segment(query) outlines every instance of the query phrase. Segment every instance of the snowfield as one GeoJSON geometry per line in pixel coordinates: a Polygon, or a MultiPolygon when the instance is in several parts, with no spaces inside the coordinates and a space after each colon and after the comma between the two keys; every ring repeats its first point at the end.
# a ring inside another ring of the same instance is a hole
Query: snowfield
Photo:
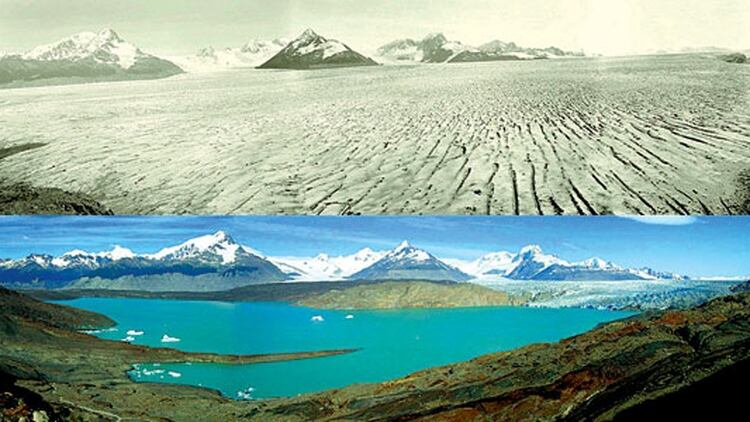
{"type": "Polygon", "coordinates": [[[696,56],[654,56],[633,58],[455,64],[334,69],[301,72],[246,70],[184,75],[161,80],[4,90],[0,102],[0,148],[38,141],[49,145],[2,159],[0,179],[87,193],[118,213],[137,214],[585,214],[619,213],[636,214],[737,213],[738,175],[750,167],[750,68],[696,56]]]}

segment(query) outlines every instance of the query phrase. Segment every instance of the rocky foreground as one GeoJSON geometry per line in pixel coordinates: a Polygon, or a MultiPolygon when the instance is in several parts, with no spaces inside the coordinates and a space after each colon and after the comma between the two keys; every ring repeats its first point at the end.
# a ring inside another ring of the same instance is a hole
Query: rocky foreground
{"type": "MultiPolygon", "coordinates": [[[[31,184],[23,182],[8,182],[0,177],[0,214],[7,215],[32,214],[62,214],[85,215],[109,215],[113,212],[85,194],[65,191],[58,188],[32,186],[31,184]]],[[[8,147],[0,147],[0,160],[13,155],[46,146],[42,143],[16,144],[8,147]]]]}
{"type": "Polygon", "coordinates": [[[342,389],[295,398],[256,403],[246,416],[259,420],[396,420],[450,421],[521,420],[606,420],[646,414],[649,409],[661,415],[668,410],[673,415],[721,415],[739,408],[741,402],[722,403],[725,407],[716,407],[705,401],[684,400],[695,395],[696,391],[706,393],[706,397],[733,397],[732,385],[719,382],[733,375],[746,374],[750,357],[750,294],[720,298],[691,310],[654,313],[606,324],[587,333],[552,344],[537,344],[511,351],[486,355],[467,362],[421,371],[401,379],[378,384],[357,385],[342,389]]]}
{"type": "Polygon", "coordinates": [[[30,402],[59,419],[220,420],[302,421],[313,420],[422,420],[426,421],[533,420],[627,420],[647,416],[695,417],[706,416],[717,417],[739,409],[743,402],[734,386],[750,373],[750,294],[742,293],[717,299],[694,309],[651,313],[603,325],[587,333],[552,344],[537,344],[506,352],[490,354],[466,362],[424,370],[394,381],[354,386],[291,398],[246,402],[232,401],[206,389],[170,385],[136,384],[127,379],[124,373],[132,362],[182,361],[251,363],[280,357],[227,357],[148,348],[105,341],[72,331],[72,327],[107,325],[106,318],[60,306],[44,304],[3,289],[0,324],[0,379],[16,381],[2,386],[4,398],[25,394],[30,402]]]}

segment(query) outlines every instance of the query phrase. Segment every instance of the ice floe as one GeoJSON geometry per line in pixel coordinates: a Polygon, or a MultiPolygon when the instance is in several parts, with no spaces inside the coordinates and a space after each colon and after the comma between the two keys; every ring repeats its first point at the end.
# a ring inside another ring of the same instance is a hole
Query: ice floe
{"type": "Polygon", "coordinates": [[[252,398],[252,393],[255,389],[252,387],[248,387],[247,389],[243,390],[237,392],[237,396],[239,400],[251,400],[252,398]]]}
{"type": "Polygon", "coordinates": [[[120,340],[123,342],[127,342],[128,343],[132,342],[136,340],[136,338],[132,336],[128,336],[120,340]]]}
{"type": "Polygon", "coordinates": [[[183,375],[179,372],[173,371],[168,371],[168,375],[172,377],[173,378],[179,378],[183,375]]]}
{"type": "Polygon", "coordinates": [[[163,343],[170,343],[179,342],[182,340],[181,339],[176,337],[172,337],[166,334],[165,333],[161,339],[162,344],[163,343]]]}
{"type": "Polygon", "coordinates": [[[144,331],[134,330],[129,330],[125,333],[129,336],[142,336],[144,333],[144,331]]]}
{"type": "Polygon", "coordinates": [[[345,316],[345,319],[354,319],[354,315],[350,314],[349,314],[345,316]]]}
{"type": "Polygon", "coordinates": [[[316,316],[311,317],[311,321],[316,322],[323,322],[324,320],[323,316],[319,315],[314,315],[316,316]]]}

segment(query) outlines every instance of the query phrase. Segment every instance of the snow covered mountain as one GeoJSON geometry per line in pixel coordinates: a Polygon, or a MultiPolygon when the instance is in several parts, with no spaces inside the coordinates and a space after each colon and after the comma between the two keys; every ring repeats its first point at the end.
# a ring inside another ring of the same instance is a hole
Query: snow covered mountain
{"type": "Polygon", "coordinates": [[[355,273],[371,265],[381,259],[387,252],[376,252],[369,248],[365,248],[354,254],[343,256],[332,257],[326,254],[320,254],[312,258],[288,257],[273,257],[269,259],[287,274],[294,278],[295,281],[324,281],[343,280],[355,273]]]}
{"type": "Polygon", "coordinates": [[[84,82],[106,80],[145,79],[160,78],[182,73],[182,69],[173,63],[146,53],[134,45],[124,40],[113,30],[106,29],[97,33],[91,32],[78,33],[51,44],[39,46],[25,53],[0,57],[0,84],[43,81],[54,79],[56,83],[71,82],[84,82]]]}
{"type": "Polygon", "coordinates": [[[213,234],[197,237],[150,254],[138,254],[119,245],[105,252],[91,253],[76,249],[57,256],[34,254],[15,260],[0,260],[0,284],[16,288],[83,288],[160,291],[190,291],[225,290],[251,284],[285,281],[307,281],[413,279],[448,281],[466,281],[474,278],[478,282],[503,280],[560,281],[685,280],[681,275],[656,271],[649,268],[624,268],[597,257],[579,262],[569,262],[544,252],[536,245],[525,246],[518,253],[495,252],[471,261],[437,258],[426,251],[404,242],[391,251],[377,251],[367,248],[351,255],[331,256],[323,253],[311,258],[295,257],[266,257],[261,252],[238,243],[227,233],[219,231],[213,234]]]}
{"type": "Polygon", "coordinates": [[[132,67],[138,60],[149,57],[135,46],[121,39],[117,33],[110,29],[104,29],[98,33],[88,32],[78,33],[54,43],[39,46],[22,55],[23,59],[30,60],[50,61],[63,60],[79,60],[91,57],[99,63],[113,64],[125,69],[132,67]]]}
{"type": "Polygon", "coordinates": [[[441,33],[433,33],[418,41],[411,39],[400,39],[384,45],[377,50],[377,56],[387,62],[455,63],[466,62],[542,59],[568,57],[581,57],[584,53],[567,52],[555,47],[540,49],[520,47],[514,43],[495,40],[487,43],[477,48],[462,43],[458,41],[450,41],[441,33]]]}
{"type": "Polygon", "coordinates": [[[264,63],[276,54],[290,42],[286,39],[280,38],[268,41],[262,40],[251,40],[242,46],[234,48],[216,49],[209,47],[201,49],[197,54],[185,57],[173,58],[173,61],[189,72],[202,72],[217,71],[236,68],[254,68],[264,63]]]}
{"type": "Polygon", "coordinates": [[[404,241],[373,264],[349,276],[348,279],[359,280],[398,280],[402,279],[421,280],[456,281],[466,281],[472,277],[457,269],[447,264],[425,251],[417,248],[404,241]]]}
{"type": "Polygon", "coordinates": [[[261,253],[251,248],[239,244],[229,235],[221,230],[216,233],[191,239],[179,245],[171,247],[165,248],[154,254],[148,255],[144,257],[156,260],[198,260],[202,262],[221,264],[232,264],[249,256],[262,257],[261,253]]]}
{"type": "Polygon", "coordinates": [[[454,57],[459,54],[473,48],[458,42],[450,41],[441,33],[433,33],[428,35],[418,42],[412,39],[403,39],[394,41],[381,47],[377,51],[377,56],[386,59],[386,61],[401,61],[412,62],[435,63],[449,62],[454,57]]]}
{"type": "Polygon", "coordinates": [[[624,268],[600,258],[592,258],[579,262],[568,262],[553,255],[545,254],[538,245],[529,245],[524,247],[517,253],[499,252],[486,255],[474,261],[464,262],[453,260],[452,264],[473,276],[480,279],[500,276],[504,278],[515,280],[575,281],[642,280],[682,280],[686,278],[678,274],[661,272],[646,268],[633,269],[629,268],[624,268]]]}
{"type": "Polygon", "coordinates": [[[154,254],[138,255],[127,249],[117,246],[110,251],[96,253],[74,250],[57,257],[46,255],[33,254],[18,260],[0,262],[0,284],[18,288],[84,288],[161,291],[189,291],[226,290],[245,285],[288,280],[289,276],[253,249],[240,245],[226,233],[220,231],[212,235],[202,236],[172,247],[165,248],[154,254]]]}
{"type": "Polygon", "coordinates": [[[495,252],[483,256],[473,261],[466,261],[455,259],[443,259],[444,262],[468,274],[476,277],[485,276],[504,276],[513,266],[513,261],[515,254],[508,252],[495,252]]]}
{"type": "Polygon", "coordinates": [[[335,67],[368,66],[378,64],[372,60],[354,51],[339,41],[325,38],[317,34],[311,29],[307,29],[304,33],[290,43],[275,55],[258,67],[264,69],[305,69],[335,67]]]}

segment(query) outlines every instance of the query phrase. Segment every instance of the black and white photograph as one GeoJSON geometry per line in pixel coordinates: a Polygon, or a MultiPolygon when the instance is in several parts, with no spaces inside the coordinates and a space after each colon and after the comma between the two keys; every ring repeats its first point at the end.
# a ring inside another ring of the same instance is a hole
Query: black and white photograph
{"type": "Polygon", "coordinates": [[[741,0],[0,0],[0,422],[395,421],[441,422],[742,420],[750,357],[750,1],[741,0]]]}

